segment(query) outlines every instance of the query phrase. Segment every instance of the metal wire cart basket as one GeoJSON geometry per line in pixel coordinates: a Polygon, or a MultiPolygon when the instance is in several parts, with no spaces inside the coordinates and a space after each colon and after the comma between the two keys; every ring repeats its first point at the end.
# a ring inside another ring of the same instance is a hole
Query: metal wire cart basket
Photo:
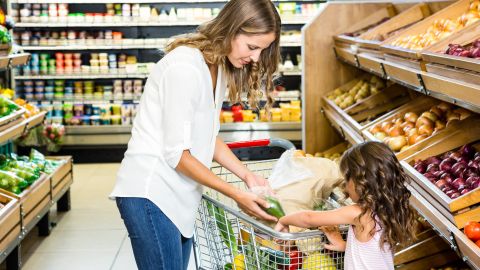
{"type": "MultiPolygon", "coordinates": [[[[315,269],[330,270],[343,269],[344,253],[325,249],[324,244],[328,241],[321,230],[312,230],[295,233],[282,233],[274,231],[269,225],[275,224],[266,224],[247,215],[241,211],[233,200],[214,190],[206,188],[199,208],[195,226],[194,245],[195,258],[198,269],[211,269],[220,270],[231,269],[242,270],[246,269],[277,270],[315,269]]],[[[259,175],[268,178],[276,160],[245,162],[246,166],[252,171],[259,175]]],[[[212,171],[226,181],[242,189],[246,189],[243,181],[221,166],[214,166],[212,171]]],[[[347,228],[343,227],[339,229],[345,239],[347,228]]],[[[334,208],[340,206],[333,201],[334,208]]]]}

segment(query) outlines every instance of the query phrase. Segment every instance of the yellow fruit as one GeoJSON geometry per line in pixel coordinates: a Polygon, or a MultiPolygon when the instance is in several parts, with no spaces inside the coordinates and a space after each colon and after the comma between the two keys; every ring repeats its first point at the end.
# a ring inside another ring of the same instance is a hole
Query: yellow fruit
{"type": "Polygon", "coordinates": [[[243,254],[239,254],[234,257],[234,270],[245,270],[245,262],[244,264],[245,258],[243,254]]]}
{"type": "Polygon", "coordinates": [[[312,270],[337,270],[334,260],[328,255],[318,252],[317,252],[307,256],[307,258],[303,260],[302,267],[302,269],[307,270],[305,269],[312,270]]]}

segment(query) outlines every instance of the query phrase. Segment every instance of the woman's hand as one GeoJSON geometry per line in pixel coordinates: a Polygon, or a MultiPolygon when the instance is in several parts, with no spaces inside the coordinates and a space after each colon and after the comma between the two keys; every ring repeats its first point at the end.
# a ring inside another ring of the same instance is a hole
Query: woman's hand
{"type": "Polygon", "coordinates": [[[325,233],[325,234],[330,243],[331,244],[326,244],[323,246],[327,249],[334,251],[341,251],[341,252],[345,251],[346,247],[346,242],[344,241],[342,236],[337,226],[324,226],[319,228],[325,233]]]}
{"type": "Polygon", "coordinates": [[[246,176],[244,180],[244,181],[249,188],[251,188],[255,186],[263,186],[267,187],[271,189],[268,180],[260,176],[252,173],[247,175],[246,176]]]}
{"type": "Polygon", "coordinates": [[[257,195],[251,192],[239,191],[233,199],[236,201],[240,209],[247,214],[251,216],[269,221],[276,222],[277,218],[266,213],[260,206],[267,208],[269,207],[268,203],[257,195]]]}

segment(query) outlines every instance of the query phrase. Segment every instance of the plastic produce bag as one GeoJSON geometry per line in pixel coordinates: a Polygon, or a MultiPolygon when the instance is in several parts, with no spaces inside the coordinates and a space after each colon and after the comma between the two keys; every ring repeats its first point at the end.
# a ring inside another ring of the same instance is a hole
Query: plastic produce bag
{"type": "Polygon", "coordinates": [[[314,175],[312,171],[302,163],[299,159],[295,157],[295,149],[291,149],[284,152],[274,166],[271,174],[269,178],[269,182],[273,190],[281,187],[304,179],[313,177],[314,175]]]}
{"type": "Polygon", "coordinates": [[[286,214],[289,214],[303,210],[313,210],[316,204],[328,198],[335,187],[342,182],[343,177],[340,172],[338,164],[330,159],[314,157],[303,157],[295,156],[292,150],[286,155],[281,157],[280,159],[284,158],[289,159],[277,163],[273,170],[272,175],[269,179],[270,183],[286,214]]]}

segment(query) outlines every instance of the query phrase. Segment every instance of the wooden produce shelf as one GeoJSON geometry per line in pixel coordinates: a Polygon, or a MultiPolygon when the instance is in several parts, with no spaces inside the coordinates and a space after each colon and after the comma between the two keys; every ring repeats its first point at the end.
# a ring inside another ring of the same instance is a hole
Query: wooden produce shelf
{"type": "MultiPolygon", "coordinates": [[[[376,24],[386,18],[390,18],[396,15],[396,10],[392,4],[388,4],[388,5],[375,11],[359,21],[350,26],[344,33],[354,33],[358,31],[367,30],[366,28],[370,27],[372,29],[377,26],[371,26],[376,24]]],[[[337,44],[356,44],[359,37],[353,37],[343,34],[339,35],[334,35],[334,39],[337,44]]]]}
{"type": "Polygon", "coordinates": [[[359,53],[358,55],[357,53],[358,64],[361,69],[378,76],[386,79],[386,75],[383,66],[383,59],[380,58],[374,55],[367,53],[359,53]]]}
{"type": "MultiPolygon", "coordinates": [[[[436,20],[443,19],[450,19],[455,21],[463,14],[468,11],[470,4],[470,0],[460,0],[421,21],[415,24],[399,34],[390,38],[386,40],[382,43],[381,50],[388,54],[392,54],[406,58],[413,59],[422,60],[422,50],[430,50],[428,49],[436,43],[421,50],[414,50],[401,47],[398,47],[391,45],[395,40],[407,37],[407,36],[421,34],[426,32],[429,27],[433,25],[436,20]]],[[[479,24],[479,21],[464,28],[465,29],[475,29],[475,26],[479,24]]],[[[440,42],[441,40],[436,41],[440,42]]]]}
{"type": "MultiPolygon", "coordinates": [[[[380,118],[373,122],[370,126],[372,127],[378,124],[389,122],[393,119],[398,118],[402,118],[408,112],[413,112],[419,116],[426,111],[428,112],[431,107],[439,104],[440,102],[432,98],[422,97],[408,103],[394,111],[390,114],[380,118]]],[[[443,129],[422,140],[410,145],[402,151],[396,153],[397,159],[402,160],[410,156],[424,148],[428,146],[445,137],[450,132],[454,131],[459,128],[470,123],[470,118],[465,119],[465,120],[452,123],[443,129]]],[[[374,141],[381,141],[373,135],[368,129],[362,131],[364,136],[367,140],[374,141]]]]}
{"type": "Polygon", "coordinates": [[[65,162],[57,168],[51,175],[50,180],[51,178],[51,188],[52,188],[51,192],[53,200],[57,201],[60,196],[68,189],[73,182],[73,161],[71,156],[48,156],[47,159],[59,160],[63,160],[65,162]]]}
{"type": "Polygon", "coordinates": [[[480,106],[480,84],[476,84],[468,83],[445,77],[428,73],[422,73],[422,78],[425,85],[426,90],[429,91],[442,94],[447,96],[453,99],[453,103],[456,103],[458,101],[467,105],[479,108],[480,106]]]}
{"type": "Polygon", "coordinates": [[[21,212],[23,219],[22,228],[30,227],[31,224],[36,224],[41,217],[39,215],[45,207],[49,205],[51,199],[50,192],[50,177],[47,175],[42,173],[39,179],[35,181],[32,185],[27,188],[21,193],[17,195],[5,190],[1,190],[1,192],[7,194],[12,197],[16,198],[19,202],[21,206],[21,212]]]}
{"type": "Polygon", "coordinates": [[[26,128],[27,130],[35,127],[42,124],[45,118],[47,112],[43,111],[29,118],[25,119],[26,124],[26,128]]]}
{"type": "Polygon", "coordinates": [[[21,231],[21,222],[20,205],[15,198],[2,193],[0,193],[0,202],[5,205],[0,211],[0,227],[2,228],[0,231],[0,262],[3,255],[1,254],[8,254],[12,248],[12,246],[16,246],[17,240],[19,235],[21,231]]]}
{"type": "Polygon", "coordinates": [[[476,40],[480,39],[480,24],[476,24],[472,30],[472,28],[464,29],[437,43],[426,50],[422,52],[422,57],[424,61],[431,63],[439,64],[444,65],[450,67],[450,69],[454,68],[458,68],[475,72],[480,73],[480,60],[472,58],[456,56],[452,55],[448,55],[444,53],[448,47],[449,44],[458,44],[464,46],[470,45],[476,40]]]}
{"type": "MultiPolygon", "coordinates": [[[[408,187],[412,194],[410,201],[411,205],[430,223],[437,233],[450,243],[452,249],[460,253],[464,260],[466,262],[475,269],[480,269],[480,248],[475,245],[471,240],[467,238],[465,234],[457,228],[447,219],[431,204],[431,200],[425,198],[416,190],[419,188],[412,185],[408,187]]],[[[408,164],[406,162],[402,161],[402,165],[408,164]]]]}
{"type": "Polygon", "coordinates": [[[345,62],[349,64],[357,67],[359,66],[357,57],[357,53],[353,50],[349,48],[345,48],[339,47],[335,46],[337,47],[334,47],[335,54],[336,54],[338,58],[340,58],[345,62]]]}
{"type": "Polygon", "coordinates": [[[340,109],[334,102],[325,97],[323,98],[324,102],[340,115],[343,121],[349,125],[353,130],[359,134],[362,134],[362,131],[370,127],[375,119],[387,114],[397,108],[411,100],[411,98],[406,89],[399,85],[394,84],[381,91],[376,94],[370,96],[349,107],[344,110],[340,109]]]}
{"type": "Polygon", "coordinates": [[[429,16],[431,12],[428,5],[424,3],[420,3],[415,5],[404,11],[387,21],[371,29],[358,37],[356,43],[359,47],[364,48],[379,50],[381,45],[382,41],[376,40],[380,37],[383,37],[387,35],[393,35],[397,34],[396,32],[400,33],[402,28],[407,27],[429,16]]]}
{"type": "Polygon", "coordinates": [[[419,76],[419,71],[415,69],[411,68],[395,63],[387,61],[383,62],[384,69],[388,79],[419,92],[424,93],[422,83],[421,85],[421,80],[419,76]]]}
{"type": "Polygon", "coordinates": [[[471,220],[480,220],[480,188],[477,188],[455,199],[450,198],[424,176],[413,168],[414,161],[419,160],[424,160],[430,157],[439,155],[449,151],[454,150],[468,143],[477,142],[480,138],[480,120],[472,118],[466,119],[461,128],[456,129],[444,134],[444,138],[433,143],[404,160],[408,163],[404,165],[407,172],[422,190],[418,192],[423,192],[425,198],[430,197],[439,204],[438,208],[453,224],[459,228],[463,228],[466,223],[471,220]]]}
{"type": "MultiPolygon", "coordinates": [[[[25,109],[22,107],[20,107],[15,111],[6,116],[0,118],[0,132],[4,131],[9,128],[13,126],[18,122],[17,120],[21,119],[23,114],[25,113],[25,109]]],[[[8,103],[14,103],[8,100],[7,100],[8,103]]]]}
{"type": "Polygon", "coordinates": [[[6,56],[0,56],[0,70],[2,70],[19,66],[24,65],[29,61],[30,55],[29,53],[22,53],[20,54],[14,54],[6,56]]]}
{"type": "Polygon", "coordinates": [[[324,113],[327,118],[330,122],[330,123],[338,132],[342,137],[353,145],[359,144],[360,143],[364,141],[363,137],[358,133],[356,132],[346,124],[336,112],[327,107],[324,107],[324,113]]]}

